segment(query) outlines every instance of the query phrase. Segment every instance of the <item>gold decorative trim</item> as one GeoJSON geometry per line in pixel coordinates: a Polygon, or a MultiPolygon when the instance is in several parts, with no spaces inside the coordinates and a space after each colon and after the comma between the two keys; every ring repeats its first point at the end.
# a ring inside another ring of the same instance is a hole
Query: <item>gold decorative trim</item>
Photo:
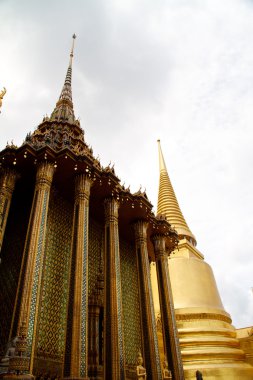
{"type": "Polygon", "coordinates": [[[29,369],[30,358],[29,357],[15,356],[13,357],[11,357],[10,360],[9,370],[12,371],[18,371],[22,372],[24,371],[28,371],[29,369]]]}
{"type": "Polygon", "coordinates": [[[232,322],[231,318],[230,318],[227,316],[221,314],[211,313],[199,313],[193,314],[176,314],[176,321],[187,321],[200,319],[204,319],[219,320],[231,324],[232,322]]]}

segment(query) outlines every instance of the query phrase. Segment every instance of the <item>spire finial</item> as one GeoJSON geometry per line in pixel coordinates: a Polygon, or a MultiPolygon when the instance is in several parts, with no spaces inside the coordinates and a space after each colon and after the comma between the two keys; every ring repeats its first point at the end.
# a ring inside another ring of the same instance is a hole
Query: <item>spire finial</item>
{"type": "Polygon", "coordinates": [[[74,51],[74,45],[76,37],[76,36],[75,32],[72,37],[72,45],[71,49],[70,58],[69,66],[72,66],[73,55],[74,51]]]}
{"type": "Polygon", "coordinates": [[[72,45],[70,55],[70,59],[69,64],[66,75],[65,80],[59,99],[53,112],[51,115],[50,120],[53,121],[57,120],[60,121],[66,121],[70,123],[75,123],[76,121],[73,108],[72,95],[71,80],[72,82],[72,63],[74,48],[74,44],[76,37],[75,33],[74,35],[73,33],[72,40],[72,45]]]}
{"type": "Polygon", "coordinates": [[[159,163],[160,173],[163,170],[167,171],[166,166],[163,155],[160,142],[160,139],[157,140],[158,144],[159,159],[159,163]]]}

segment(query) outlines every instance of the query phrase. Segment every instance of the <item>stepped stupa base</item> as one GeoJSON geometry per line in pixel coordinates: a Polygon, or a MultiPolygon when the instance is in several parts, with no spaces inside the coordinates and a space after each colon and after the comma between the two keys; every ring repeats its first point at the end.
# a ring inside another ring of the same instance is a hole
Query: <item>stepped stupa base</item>
{"type": "Polygon", "coordinates": [[[245,354],[239,344],[234,327],[229,322],[229,318],[226,312],[215,310],[207,314],[199,313],[193,314],[191,309],[191,314],[176,314],[178,321],[178,330],[184,371],[186,380],[196,380],[196,371],[198,370],[202,373],[203,379],[207,380],[221,379],[225,380],[242,379],[248,380],[253,379],[253,367],[245,361],[245,354]]]}
{"type": "Polygon", "coordinates": [[[244,362],[232,363],[219,363],[207,364],[199,362],[189,364],[184,366],[184,370],[185,380],[196,380],[196,371],[199,370],[202,374],[204,380],[218,380],[216,379],[225,380],[253,380],[253,367],[248,364],[244,362]]]}

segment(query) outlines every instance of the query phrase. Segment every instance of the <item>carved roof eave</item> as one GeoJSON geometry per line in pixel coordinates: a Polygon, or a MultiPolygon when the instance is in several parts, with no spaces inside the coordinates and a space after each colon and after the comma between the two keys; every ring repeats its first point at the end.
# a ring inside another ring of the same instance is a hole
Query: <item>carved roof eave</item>
{"type": "Polygon", "coordinates": [[[170,224],[165,218],[157,217],[153,214],[153,215],[150,220],[152,224],[152,231],[150,231],[150,237],[157,235],[163,236],[165,239],[166,249],[168,253],[169,254],[177,248],[179,240],[178,234],[177,232],[170,224]]]}
{"type": "Polygon", "coordinates": [[[123,208],[123,204],[128,204],[129,208],[134,207],[134,217],[132,223],[140,219],[145,221],[149,223],[148,232],[148,240],[149,252],[152,253],[152,257],[154,260],[154,253],[152,244],[151,239],[153,235],[162,235],[165,239],[166,249],[169,255],[177,246],[179,239],[176,231],[170,224],[164,216],[156,216],[152,210],[153,206],[148,199],[146,193],[137,192],[132,194],[128,189],[126,189],[117,182],[118,178],[113,175],[113,173],[106,173],[107,177],[115,181],[111,188],[111,195],[121,203],[123,208]]]}
{"type": "Polygon", "coordinates": [[[65,125],[69,127],[70,129],[75,130],[80,134],[84,133],[83,129],[81,128],[79,120],[77,119],[75,123],[70,122],[66,121],[53,120],[47,119],[38,125],[38,129],[42,129],[48,125],[60,125],[65,126],[65,125]]]}
{"type": "MultiPolygon", "coordinates": [[[[53,162],[63,156],[66,156],[71,159],[75,162],[80,162],[78,163],[84,162],[92,167],[96,160],[91,158],[86,155],[84,156],[75,154],[69,147],[65,147],[59,151],[55,151],[53,148],[48,145],[46,145],[38,149],[36,149],[31,145],[27,142],[18,148],[7,147],[0,152],[0,160],[6,160],[10,161],[11,158],[15,158],[18,159],[20,155],[26,153],[27,156],[31,155],[33,159],[41,160],[45,159],[45,153],[48,160],[53,162]]],[[[9,161],[8,164],[12,164],[9,161]]]]}
{"type": "Polygon", "coordinates": [[[111,182],[112,188],[117,194],[119,191],[122,187],[120,184],[120,180],[115,174],[113,169],[108,167],[106,168],[102,168],[101,171],[101,177],[106,179],[111,182]]]}
{"type": "MultiPolygon", "coordinates": [[[[124,207],[129,209],[133,208],[132,216],[130,212],[129,217],[132,218],[132,222],[139,219],[145,220],[149,223],[148,234],[150,240],[151,236],[159,234],[165,236],[167,250],[171,251],[177,246],[178,236],[176,232],[169,223],[163,216],[155,216],[152,210],[153,206],[148,199],[145,192],[131,193],[129,189],[125,189],[120,183],[120,179],[115,174],[114,169],[109,167],[105,168],[97,166],[97,159],[86,156],[75,155],[68,146],[57,152],[50,147],[46,145],[38,150],[34,149],[29,143],[24,143],[21,147],[9,146],[0,152],[0,165],[3,167],[17,168],[18,171],[24,160],[46,160],[54,162],[67,158],[73,161],[73,166],[77,164],[76,174],[87,173],[88,176],[100,181],[108,186],[107,196],[115,197],[124,207]]],[[[150,245],[151,250],[153,250],[150,245]]]]}
{"type": "Polygon", "coordinates": [[[14,161],[18,168],[18,165],[21,157],[23,161],[25,155],[27,160],[33,159],[38,161],[46,159],[49,161],[56,162],[62,157],[71,159],[74,163],[78,164],[78,169],[75,174],[79,174],[87,171],[87,167],[91,174],[99,178],[97,179],[105,180],[110,183],[111,195],[121,198],[128,198],[132,201],[138,202],[142,202],[144,206],[151,210],[153,206],[149,201],[146,195],[140,193],[132,194],[129,190],[124,188],[120,183],[120,179],[115,174],[114,169],[109,167],[105,168],[99,166],[98,162],[94,157],[90,157],[86,155],[79,155],[74,153],[69,147],[65,147],[59,151],[55,151],[50,145],[46,145],[38,149],[36,149],[26,141],[22,146],[19,147],[9,146],[0,152],[0,163],[4,166],[12,167],[14,161]]]}

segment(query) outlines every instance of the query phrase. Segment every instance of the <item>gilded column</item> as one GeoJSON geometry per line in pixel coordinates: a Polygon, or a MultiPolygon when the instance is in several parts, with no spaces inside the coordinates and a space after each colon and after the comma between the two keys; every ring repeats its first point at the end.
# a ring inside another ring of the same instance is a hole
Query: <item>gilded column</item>
{"type": "Polygon", "coordinates": [[[147,244],[147,233],[148,223],[144,221],[139,221],[134,224],[135,241],[137,256],[139,288],[141,311],[141,320],[142,322],[144,355],[145,361],[144,365],[147,370],[148,378],[153,379],[162,379],[162,376],[160,363],[156,325],[154,308],[151,284],[150,269],[147,244]]]}
{"type": "Polygon", "coordinates": [[[119,244],[118,223],[118,213],[119,203],[114,199],[105,199],[105,256],[104,260],[105,268],[104,272],[105,282],[105,315],[104,332],[105,336],[104,343],[104,379],[117,380],[125,380],[125,374],[124,349],[123,343],[122,308],[120,260],[119,244]]]}
{"type": "Polygon", "coordinates": [[[1,250],[2,244],[4,236],[5,229],[9,212],[12,196],[15,185],[16,179],[17,179],[17,175],[15,171],[7,168],[8,169],[4,169],[3,173],[0,179],[0,252],[1,250]]]}
{"type": "Polygon", "coordinates": [[[88,238],[89,216],[89,202],[90,190],[92,182],[85,174],[77,175],[75,182],[75,204],[73,230],[72,245],[72,252],[74,267],[74,285],[73,304],[72,327],[71,353],[70,362],[70,377],[73,379],[88,378],[88,308],[88,238]]]}
{"type": "Polygon", "coordinates": [[[156,260],[157,278],[158,284],[160,305],[163,334],[164,345],[169,366],[169,368],[173,374],[173,379],[178,380],[184,380],[184,375],[177,331],[171,286],[168,267],[168,257],[165,246],[165,237],[162,235],[155,235],[153,238],[156,260]]]}
{"type": "Polygon", "coordinates": [[[24,274],[23,289],[21,299],[21,304],[18,322],[18,332],[19,340],[17,343],[17,349],[19,356],[11,359],[10,364],[11,370],[20,371],[28,370],[32,373],[35,337],[38,309],[38,303],[40,291],[41,275],[44,253],[46,228],[50,190],[54,172],[54,168],[51,163],[47,162],[39,165],[37,171],[35,189],[32,207],[26,239],[25,247],[23,256],[27,258],[24,270],[24,274]]]}

